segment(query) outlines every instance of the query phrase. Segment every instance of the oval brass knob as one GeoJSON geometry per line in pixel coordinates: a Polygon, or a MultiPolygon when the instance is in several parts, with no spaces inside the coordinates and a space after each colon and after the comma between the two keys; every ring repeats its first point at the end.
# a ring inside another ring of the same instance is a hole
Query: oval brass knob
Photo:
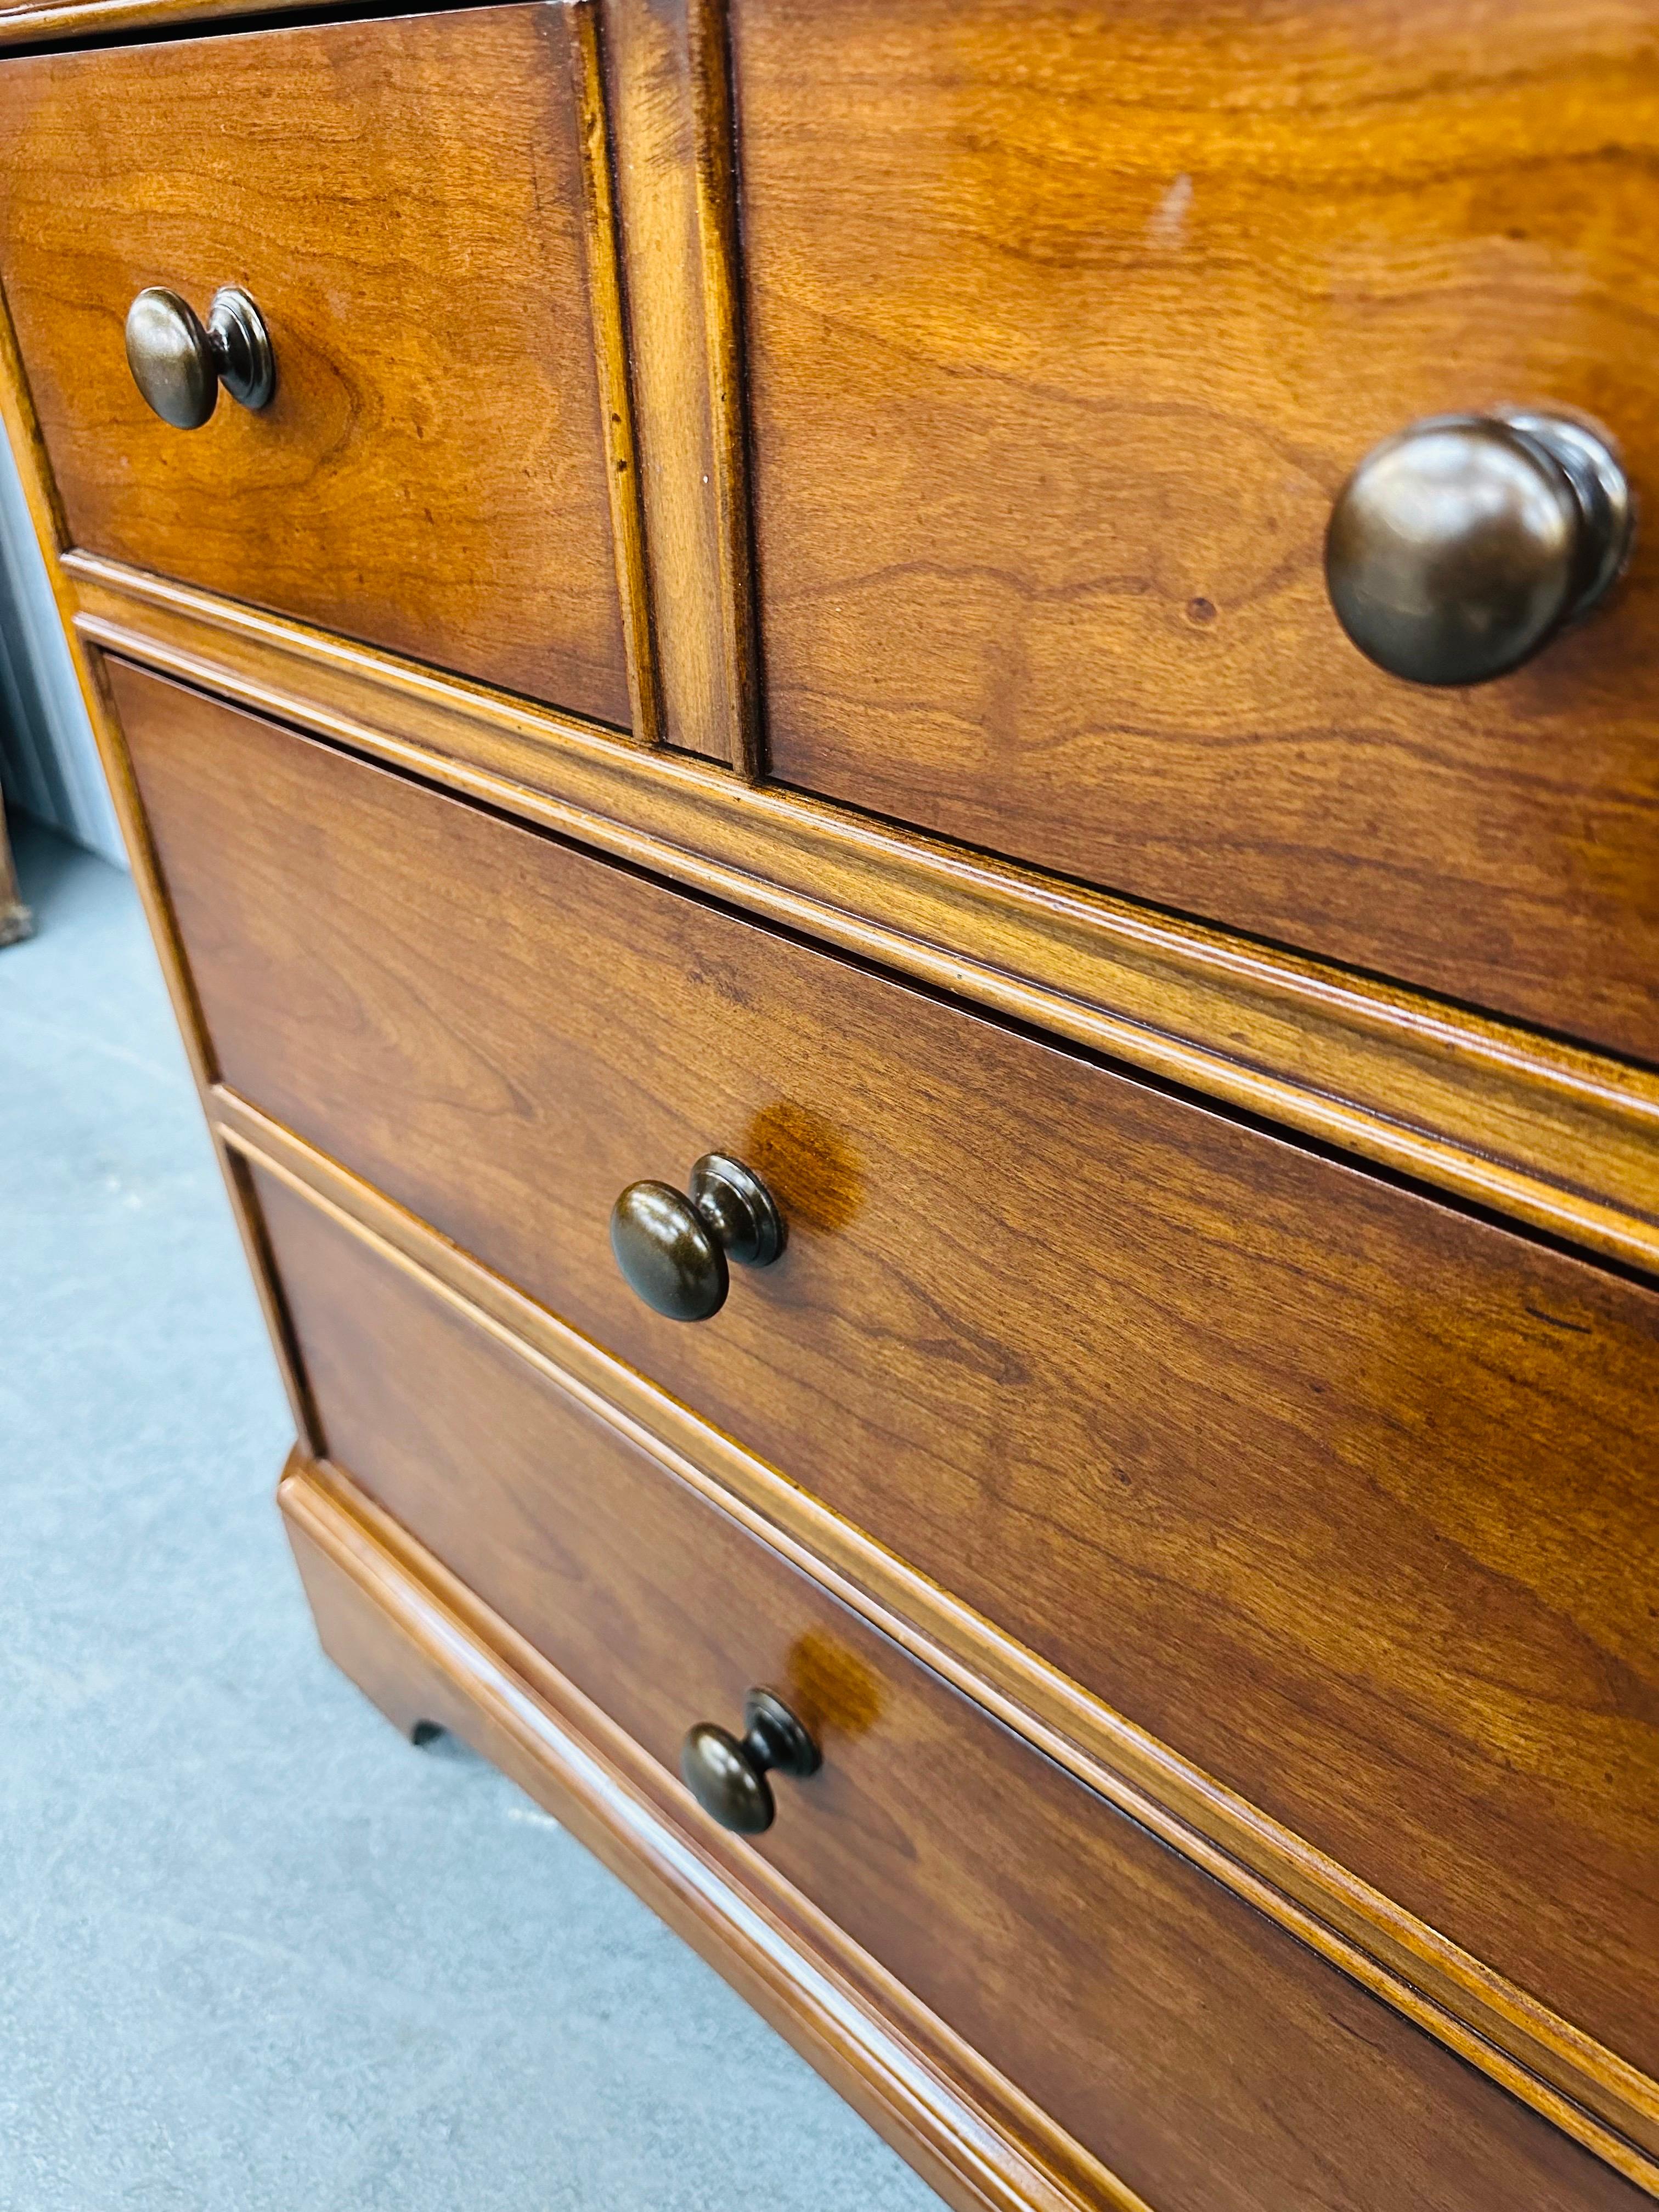
{"type": "Polygon", "coordinates": [[[774,1771],[801,1778],[814,1773],[822,1763],[819,1750],[807,1729],[775,1693],[763,1687],[750,1690],[744,1702],[744,1735],[740,1740],[714,1723],[698,1723],[687,1733],[681,1751],[681,1778],[703,1809],[722,1826],[747,1835],[765,1832],[775,1818],[775,1804],[766,1775],[774,1771]]]}
{"type": "Polygon", "coordinates": [[[139,392],[155,413],[175,428],[189,429],[202,426],[213,416],[220,384],[241,404],[254,410],[267,405],[275,389],[275,362],[264,323],[252,301],[237,287],[226,287],[214,295],[205,327],[185,298],[166,288],[152,287],[138,293],[129,310],[125,325],[126,356],[139,392]]]}
{"type": "Polygon", "coordinates": [[[780,1256],[785,1240],[784,1223],[769,1189],[756,1173],[727,1156],[711,1152],[699,1160],[692,1170],[689,1198],[665,1182],[645,1180],[624,1189],[613,1206],[610,1227],[612,1250],[629,1286],[653,1310],[672,1320],[696,1321],[709,1318],[724,1304],[729,1287],[728,1260],[750,1267],[765,1267],[780,1256]]]}
{"type": "Polygon", "coordinates": [[[1447,687],[1478,684],[1516,669],[1601,597],[1618,573],[1628,549],[1632,518],[1627,480],[1608,446],[1591,431],[1566,418],[1532,412],[1428,417],[1378,445],[1361,461],[1337,497],[1328,531],[1324,559],[1329,598],[1345,631],[1361,652],[1389,672],[1416,683],[1447,687]]]}

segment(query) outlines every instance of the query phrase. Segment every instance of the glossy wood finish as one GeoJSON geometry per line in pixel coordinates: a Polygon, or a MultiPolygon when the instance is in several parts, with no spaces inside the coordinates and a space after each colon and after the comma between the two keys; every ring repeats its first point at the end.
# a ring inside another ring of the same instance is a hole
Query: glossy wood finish
{"type": "Polygon", "coordinates": [[[656,627],[653,618],[629,366],[627,319],[620,268],[610,125],[597,0],[555,0],[569,27],[568,58],[584,194],[586,262],[605,465],[626,660],[632,735],[641,744],[655,745],[664,734],[656,627]]]}
{"type": "Polygon", "coordinates": [[[0,60],[0,270],[71,541],[250,602],[273,606],[626,727],[631,716],[587,284],[591,204],[576,96],[572,8],[530,4],[0,60]],[[276,361],[276,398],[257,415],[225,404],[204,429],[180,433],[154,417],[132,384],[121,336],[128,303],[148,283],[171,285],[203,312],[215,289],[234,281],[252,293],[269,325],[276,361]]]}
{"type": "MultiPolygon", "coordinates": [[[[377,1279],[530,1385],[544,1447],[514,1447],[513,1494],[552,1497],[593,1471],[619,1567],[578,1580],[577,1619],[554,1625],[611,1666],[592,1621],[623,1622],[635,1590],[732,1557],[786,1578],[878,1656],[907,1714],[907,1683],[928,1684],[918,1848],[882,1721],[860,1745],[854,1887],[872,1942],[908,1873],[938,1881],[964,1917],[930,1994],[969,1973],[988,1917],[993,1974],[969,1993],[1048,2067],[1073,1990],[1048,1973],[1041,2003],[1008,1981],[1032,1911],[1053,1948],[1137,1960],[1127,2073],[1068,2052],[1039,2095],[1127,2083],[1154,2136],[1167,2062],[1158,2037],[1198,2020],[1196,2086],[1187,2081],[1177,2193],[1186,2200],[1550,2201],[1512,2142],[1494,2160],[1466,2118],[1506,2106],[1450,2050],[1658,2195],[1659,2089],[1539,1997],[1651,2063],[1655,1910],[1651,1369],[1646,1295],[1521,1242],[428,794],[345,803],[343,835],[310,780],[248,766],[246,738],[219,729],[182,760],[149,708],[166,775],[185,795],[184,915],[234,1069],[204,1034],[130,789],[123,804],[313,1455],[325,1441],[277,1286],[252,1175],[325,1256],[305,1267],[327,1356],[359,1369],[341,1387],[368,1425],[380,1400],[450,1371],[423,1326],[375,1330],[377,1279]],[[623,1310],[587,1198],[618,1165],[682,1179],[692,1157],[758,1122],[793,1221],[805,1201],[781,1282],[737,1279],[712,1341],[623,1310]],[[1333,1963],[1394,2008],[1322,2019],[1316,2063],[1289,2045],[1301,2103],[1253,2100],[1224,2035],[1245,2029],[1282,2057],[1255,1967],[1218,1984],[1181,1912],[1154,1905],[1088,1946],[1070,1937],[1070,1887],[1083,1911],[1133,1893],[1059,1813],[1010,1880],[996,1836],[962,1844],[1000,1778],[1037,1756],[1056,1804],[1093,1805],[1233,1923],[1328,1978],[1333,1963]],[[1376,2016],[1392,2052],[1431,2053],[1403,2105],[1387,2089],[1346,2114],[1343,2045],[1376,2016]],[[719,1534],[653,1561],[652,1484],[719,1534]],[[969,1807],[947,1820],[966,1712],[969,1807]],[[246,1084],[315,1141],[307,1145],[230,1087],[246,1084]]],[[[84,635],[935,987],[1633,1261],[1659,1258],[1659,1086],[1650,1069],[800,796],[84,549],[53,571],[84,635]]],[[[951,2203],[1146,2212],[1102,2167],[767,1862],[702,1832],[654,1759],[325,1464],[303,1462],[283,1496],[326,1638],[406,1723],[416,1689],[587,1832],[760,1996],[812,2057],[903,2141],[951,2203]]],[[[753,769],[760,678],[747,624],[733,182],[721,0],[591,0],[564,13],[576,208],[633,732],[753,769]]],[[[978,143],[957,145],[981,176],[1008,114],[1053,130],[1016,207],[1053,212],[1069,190],[1076,120],[1021,49],[1051,60],[1054,24],[1139,40],[1153,78],[1185,39],[1237,50],[1199,125],[1228,143],[1228,184],[1272,200],[1283,164],[1251,132],[1295,139],[1299,183],[1346,127],[1351,56],[1262,96],[1264,34],[1282,60],[1331,20],[1244,5],[1224,23],[1040,3],[1019,18],[978,143]]],[[[476,1544],[538,1556],[495,1514],[464,1455],[532,1400],[489,1370],[434,1426],[476,1544]]],[[[888,118],[939,73],[908,77],[884,27],[964,44],[963,88],[1001,33],[983,0],[947,13],[849,2],[854,59],[875,27],[888,118]]],[[[65,535],[9,364],[0,402],[27,457],[49,556],[65,535]]],[[[1571,35],[1617,56],[1633,27],[1618,3],[1571,35]]],[[[903,457],[872,409],[849,474],[903,457]]],[[[728,1613],[714,1624],[721,1682],[743,1683],[728,1613]]],[[[1446,135],[1446,173],[1482,176],[1480,147],[1446,135]]],[[[1372,170],[1393,158],[1385,108],[1366,125],[1372,170]]],[[[925,259],[937,210],[924,191],[911,226],[925,259]]],[[[1471,92],[1450,70],[1431,93],[1447,113],[1471,92]]],[[[884,650],[915,641],[896,592],[884,650]]],[[[1054,532],[1041,510],[1027,534],[1035,562],[1054,532]]]]}
{"type": "Polygon", "coordinates": [[[67,556],[82,634],[124,654],[321,733],[844,949],[1635,1265],[1659,1273],[1659,1077],[1482,1017],[964,853],[778,790],[748,787],[683,757],[653,756],[521,702],[505,700],[407,663],[77,552],[67,556]]]}
{"type": "MultiPolygon", "coordinates": [[[[300,1436],[282,1499],[321,1630],[339,1653],[349,1613],[357,1632],[345,1657],[372,1668],[380,1694],[406,1696],[416,1680],[454,1702],[426,1703],[539,1796],[729,1978],[959,2212],[1069,2212],[1080,2203],[1145,2212],[936,2023],[918,2039],[916,2006],[890,1984],[854,1989],[847,1972],[850,1947],[819,1927],[811,1945],[796,1923],[787,1937],[764,1900],[738,1892],[629,1785],[647,1760],[497,1620],[488,1648],[462,1626],[480,1610],[427,1554],[411,1569],[407,1542],[360,1496],[349,1510],[297,1473],[321,1445],[246,1173],[210,1121],[216,1151],[300,1436]]],[[[0,301],[0,405],[152,934],[192,1073],[205,1094],[209,1054],[100,656],[88,652],[74,628],[61,550],[64,533],[3,305],[0,301]]]]}
{"type": "Polygon", "coordinates": [[[1628,2058],[1653,2062],[1655,1906],[1652,1294],[849,967],[134,672],[113,676],[224,1077],[699,1409],[1027,1645],[1628,2058]],[[785,1260],[740,1282],[719,1322],[693,1331],[646,1314],[611,1266],[605,1227],[615,1192],[641,1174],[675,1173],[712,1143],[732,1147],[767,1177],[790,1224],[785,1260]]]}
{"type": "Polygon", "coordinates": [[[1109,1708],[792,1482],[380,1193],[221,1085],[213,1091],[213,1119],[241,1161],[295,1192],[393,1267],[411,1272],[484,1330],[555,1369],[562,1391],[672,1469],[678,1480],[806,1572],[933,1673],[951,1683],[1108,1802],[1655,2195],[1659,2195],[1659,2087],[1311,1846],[1109,1708]]]}
{"type": "Polygon", "coordinates": [[[8,0],[0,8],[0,47],[57,40],[88,40],[128,31],[150,34],[208,20],[233,19],[245,15],[277,16],[310,7],[313,0],[8,0]]]}
{"type": "Polygon", "coordinates": [[[1659,406],[1650,371],[1659,204],[1659,51],[1640,0],[1528,0],[1497,11],[1448,0],[1188,9],[1164,0],[740,0],[732,15],[760,580],[773,771],[786,782],[1650,1060],[1659,1055],[1659,543],[1650,527],[1619,598],[1520,672],[1479,690],[1441,695],[1382,676],[1346,641],[1324,599],[1321,543],[1336,490],[1368,447],[1423,415],[1504,404],[1579,410],[1608,427],[1641,494],[1659,483],[1659,406]]]}
{"type": "Polygon", "coordinates": [[[671,1773],[688,1718],[740,1704],[749,1680],[773,1681],[823,1747],[822,1770],[781,1789],[778,1823],[752,1849],[1159,2212],[1241,2208],[1636,2204],[1630,2187],[1092,1798],[574,1405],[524,1358],[483,1337],[409,1277],[390,1273],[286,1188],[262,1183],[259,1193],[332,1457],[671,1773]]]}
{"type": "Polygon", "coordinates": [[[494,1616],[347,1478],[295,1452],[277,1492],[323,1648],[406,1736],[435,1723],[470,1744],[513,1777],[707,1959],[915,2166],[957,2212],[1149,2212],[909,1998],[873,1971],[840,1930],[806,1915],[764,1862],[750,1856],[740,1869],[719,1861],[677,1824],[660,1769],[498,1616],[494,1616]]]}
{"type": "Polygon", "coordinates": [[[757,763],[759,738],[737,311],[736,243],[725,15],[722,0],[601,0],[622,244],[627,263],[629,354],[640,432],[665,740],[749,771],[757,763]]]}

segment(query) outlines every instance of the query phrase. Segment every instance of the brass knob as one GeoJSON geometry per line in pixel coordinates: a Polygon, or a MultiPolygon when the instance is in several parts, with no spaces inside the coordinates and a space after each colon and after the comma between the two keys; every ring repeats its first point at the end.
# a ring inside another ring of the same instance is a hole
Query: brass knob
{"type": "Polygon", "coordinates": [[[821,1753],[806,1729],[775,1693],[763,1687],[750,1690],[744,1705],[745,1733],[741,1740],[714,1723],[698,1723],[687,1733],[681,1751],[681,1778],[703,1809],[723,1827],[744,1835],[763,1832],[773,1824],[776,1806],[766,1775],[774,1771],[801,1778],[814,1773],[821,1764],[821,1753]]]}
{"type": "Polygon", "coordinates": [[[220,384],[241,404],[254,410],[267,405],[276,388],[274,360],[265,325],[252,301],[237,287],[223,288],[213,296],[205,328],[186,301],[172,290],[153,286],[136,295],[125,323],[127,359],[139,392],[155,413],[175,428],[189,429],[202,426],[213,416],[220,384]]]}
{"type": "Polygon", "coordinates": [[[1324,549],[1328,590],[1337,617],[1355,646],[1388,672],[1421,684],[1449,687],[1480,683],[1516,668],[1599,599],[1617,574],[1628,549],[1632,519],[1627,480],[1607,444],[1570,419],[1531,412],[1429,417],[1381,443],[1361,461],[1335,501],[1324,549]]]}
{"type": "Polygon", "coordinates": [[[689,1198],[665,1182],[644,1180],[623,1190],[612,1208],[610,1228],[613,1252],[626,1282],[649,1307],[666,1317],[682,1321],[706,1320],[722,1307],[729,1289],[728,1260],[750,1267],[765,1267],[777,1259],[785,1243],[784,1223],[769,1189],[754,1172],[726,1156],[711,1152],[699,1160],[692,1170],[689,1198]]]}

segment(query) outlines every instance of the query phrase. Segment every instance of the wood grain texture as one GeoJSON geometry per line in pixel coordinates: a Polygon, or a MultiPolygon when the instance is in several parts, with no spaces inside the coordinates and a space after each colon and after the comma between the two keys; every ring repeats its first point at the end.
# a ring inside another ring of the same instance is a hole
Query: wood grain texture
{"type": "Polygon", "coordinates": [[[626,727],[630,714],[589,303],[581,137],[572,88],[571,10],[530,4],[16,58],[0,63],[0,269],[72,542],[553,701],[574,713],[626,727]],[[223,398],[207,427],[181,434],[150,414],[128,372],[122,332],[129,301],[147,283],[171,285],[204,313],[216,287],[235,281],[252,292],[270,326],[278,372],[275,399],[257,415],[223,398]]]}
{"type": "Polygon", "coordinates": [[[562,1390],[820,1583],[924,1666],[959,1689],[1103,1799],[1641,2185],[1659,2197],[1659,2087],[1311,1846],[1109,1708],[813,1498],[414,1216],[222,1085],[212,1100],[219,1133],[247,1164],[291,1190],[375,1255],[380,1266],[410,1273],[477,1328],[552,1374],[562,1390]]]}
{"type": "Polygon", "coordinates": [[[752,637],[751,572],[737,320],[735,219],[724,0],[602,0],[614,155],[625,265],[632,370],[644,465],[644,494],[668,742],[747,770],[757,764],[758,697],[752,637]]]}
{"type": "Polygon", "coordinates": [[[1584,411],[1620,441],[1640,497],[1659,484],[1659,404],[1650,371],[1659,206],[1659,52],[1646,0],[1394,0],[1389,4],[1063,0],[742,0],[732,15],[757,531],[773,771],[786,782],[1650,1060],[1659,1055],[1658,542],[1648,528],[1620,598],[1521,673],[1475,690],[1441,694],[1385,678],[1346,642],[1323,596],[1322,539],[1334,492],[1371,444],[1423,415],[1510,404],[1584,411]]]}
{"type": "Polygon", "coordinates": [[[546,1660],[530,1638],[487,1607],[426,1547],[337,1468],[307,1464],[296,1451],[279,1493],[325,1649],[406,1735],[436,1721],[495,1758],[545,1803],[550,1763],[562,1787],[550,1806],[568,1823],[742,1992],[953,2205],[1064,2212],[1082,2203],[1108,2212],[1148,2212],[1140,2200],[775,1870],[705,1820],[670,1772],[546,1660]],[[383,1635],[386,1600],[428,1631],[422,1639],[438,1662],[411,1670],[383,1635]],[[355,1570],[355,1603],[318,1584],[313,1545],[319,1540],[355,1570]],[[481,1741],[477,1715],[456,1692],[461,1686],[497,1723],[481,1741]]]}
{"type": "Polygon", "coordinates": [[[870,1962],[752,1855],[740,1867],[708,1835],[686,1829],[687,1802],[643,1752],[346,1478],[295,1451],[277,1493],[323,1648],[405,1735],[434,1722],[491,1758],[701,1953],[920,2172],[956,2212],[1148,2212],[1133,2197],[870,1962]]]}
{"type": "Polygon", "coordinates": [[[587,270],[594,330],[595,360],[618,592],[626,648],[632,734],[641,744],[654,745],[662,735],[661,697],[646,550],[611,157],[611,142],[596,0],[561,0],[568,22],[572,87],[585,195],[587,270]]]}
{"type": "Polygon", "coordinates": [[[70,554],[83,634],[127,656],[318,732],[827,942],[1638,1267],[1659,1273],[1659,1077],[1543,1036],[896,830],[845,810],[738,781],[679,756],[652,756],[543,709],[83,554],[70,554]]]}
{"type": "Polygon", "coordinates": [[[144,792],[224,1075],[237,1088],[708,1417],[1066,1674],[1631,2062],[1651,2069],[1656,2049],[1656,1677],[1652,1294],[828,957],[140,673],[116,676],[144,792]],[[785,1262],[740,1282],[716,1323],[688,1330],[650,1316],[621,1286],[605,1242],[611,1200],[638,1176],[678,1176],[713,1145],[737,1151],[771,1180],[792,1227],[785,1262]]]}
{"type": "Polygon", "coordinates": [[[821,1743],[823,1770],[799,1786],[779,1783],[776,1826],[732,1858],[762,1857],[1147,2203],[1164,2212],[1328,2206],[1637,2205],[1638,2192],[1115,1814],[559,1395],[522,1359],[474,1334],[405,1277],[380,1271],[360,1245],[280,1185],[260,1191],[333,1459],[672,1775],[689,1723],[736,1712],[750,1681],[775,1684],[821,1743]]]}
{"type": "Polygon", "coordinates": [[[0,8],[0,47],[51,41],[88,40],[121,33],[152,33],[199,22],[251,15],[280,15],[314,6],[316,0],[11,0],[0,8]]]}

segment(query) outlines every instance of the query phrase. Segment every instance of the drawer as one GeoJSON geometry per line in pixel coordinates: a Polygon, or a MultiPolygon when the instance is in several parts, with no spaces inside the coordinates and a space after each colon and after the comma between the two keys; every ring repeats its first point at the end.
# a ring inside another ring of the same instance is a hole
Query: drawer
{"type": "Polygon", "coordinates": [[[1634,2061],[1659,2063],[1659,1302],[1650,1291],[757,926],[319,743],[112,663],[115,690],[223,1079],[742,1442],[1044,1658],[1634,2061]],[[788,1224],[781,1261],[735,1275],[725,1308],[695,1327],[659,1318],[622,1283],[607,1239],[612,1200],[638,1177],[675,1180],[714,1147],[735,1153],[769,1180],[788,1224]]]}
{"type": "Polygon", "coordinates": [[[1584,412],[1614,436],[1639,494],[1659,486],[1659,399],[1648,331],[1659,306],[1659,55],[1645,9],[1517,0],[1496,13],[1450,1],[1184,7],[1163,0],[738,0],[732,12],[757,510],[772,767],[781,780],[1151,901],[1652,1059],[1659,1054],[1659,545],[1650,515],[1626,582],[1601,610],[1515,673],[1470,690],[1435,690],[1382,673],[1343,637],[1322,582],[1322,544],[1334,495],[1372,445],[1424,416],[1504,406],[1584,412]]]}
{"type": "Polygon", "coordinates": [[[73,544],[627,726],[629,709],[586,269],[584,197],[568,6],[492,7],[0,60],[0,274],[73,544]],[[204,319],[220,287],[249,293],[267,324],[276,369],[274,398],[256,413],[222,393],[204,427],[180,431],[150,412],[129,370],[123,334],[130,301],[147,286],[175,290],[204,319]]]}
{"type": "Polygon", "coordinates": [[[822,1770],[807,1782],[775,1781],[776,1825],[756,1844],[800,1890],[1160,2212],[1336,2209],[1632,2206],[1644,2202],[1633,2189],[1033,1752],[409,1274],[392,1269],[305,1200],[256,1171],[256,1187],[331,1456],[672,1772],[686,1727],[702,1718],[732,1725],[751,1682],[778,1688],[820,1743],[822,1770]]]}

